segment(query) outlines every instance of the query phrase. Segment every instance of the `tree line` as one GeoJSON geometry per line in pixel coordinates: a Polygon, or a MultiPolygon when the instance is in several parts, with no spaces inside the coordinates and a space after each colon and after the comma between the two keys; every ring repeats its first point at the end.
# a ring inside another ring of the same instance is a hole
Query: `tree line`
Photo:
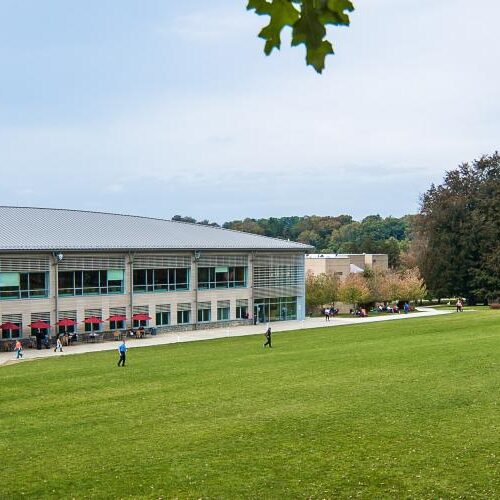
{"type": "MultiPolygon", "coordinates": [[[[370,215],[357,222],[351,215],[321,216],[313,215],[269,218],[234,220],[223,223],[222,227],[235,230],[310,244],[317,253],[388,253],[390,269],[401,272],[418,267],[427,287],[430,298],[465,297],[469,303],[498,301],[500,297],[500,155],[496,152],[468,163],[446,173],[442,185],[433,185],[421,196],[419,213],[400,217],[382,217],[378,215],[370,215]]],[[[176,215],[173,220],[216,226],[215,222],[176,215]]]]}
{"type": "MultiPolygon", "coordinates": [[[[314,247],[314,251],[320,253],[378,253],[389,254],[389,265],[393,268],[398,268],[403,264],[409,245],[410,226],[414,216],[408,215],[400,218],[394,217],[382,217],[378,215],[369,215],[360,221],[356,221],[349,215],[327,216],[308,215],[277,218],[273,217],[256,219],[250,218],[229,221],[222,224],[223,228],[309,244],[314,247]]],[[[220,224],[206,220],[198,221],[191,217],[176,215],[171,220],[215,226],[220,224]]]]}
{"type": "Polygon", "coordinates": [[[379,302],[415,302],[424,298],[427,292],[425,284],[418,269],[414,268],[401,271],[380,271],[367,269],[362,273],[349,275],[345,280],[341,281],[336,276],[328,274],[315,275],[308,273],[306,277],[306,307],[309,312],[313,312],[323,306],[333,304],[338,301],[351,305],[355,308],[359,306],[379,302]]]}

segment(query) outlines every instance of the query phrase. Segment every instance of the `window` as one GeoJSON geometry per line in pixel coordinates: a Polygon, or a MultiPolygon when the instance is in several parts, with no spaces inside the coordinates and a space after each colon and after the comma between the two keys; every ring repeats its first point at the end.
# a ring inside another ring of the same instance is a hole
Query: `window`
{"type": "Polygon", "coordinates": [[[101,327],[101,323],[85,323],[85,332],[89,332],[100,331],[101,327]]]}
{"type": "Polygon", "coordinates": [[[69,325],[67,326],[58,326],[58,332],[60,335],[64,335],[66,333],[70,334],[75,332],[75,325],[69,325]]]}
{"type": "Polygon", "coordinates": [[[236,318],[239,319],[247,319],[248,317],[248,306],[236,306],[236,318]]]}
{"type": "Polygon", "coordinates": [[[58,282],[59,296],[97,295],[118,294],[124,293],[124,269],[111,269],[107,270],[66,271],[58,273],[58,282]]]}
{"type": "Polygon", "coordinates": [[[218,307],[217,310],[217,319],[218,321],[222,321],[229,320],[230,318],[230,308],[228,307],[218,307]]]}
{"type": "Polygon", "coordinates": [[[177,312],[177,323],[180,324],[185,324],[190,323],[190,315],[191,311],[189,310],[180,310],[178,311],[177,312]]]}
{"type": "Polygon", "coordinates": [[[162,326],[169,325],[170,323],[170,312],[157,312],[156,315],[156,325],[158,326],[162,326]]]}
{"type": "Polygon", "coordinates": [[[121,330],[125,329],[125,322],[122,320],[118,321],[110,321],[109,323],[111,331],[112,330],[121,330]]]}
{"type": "Polygon", "coordinates": [[[208,303],[199,303],[198,306],[198,322],[210,322],[211,320],[211,306],[210,302],[206,302],[208,303]]]}
{"type": "Polygon", "coordinates": [[[3,329],[1,330],[2,334],[1,338],[4,339],[14,339],[19,338],[21,337],[22,327],[22,323],[17,321],[12,323],[18,326],[19,328],[18,330],[14,329],[3,329]]]}
{"type": "Polygon", "coordinates": [[[222,266],[220,267],[200,267],[198,270],[198,289],[225,288],[247,287],[247,267],[240,266],[226,267],[222,266]]]}
{"type": "Polygon", "coordinates": [[[134,269],[133,274],[134,285],[133,288],[135,293],[146,292],[160,292],[184,290],[189,290],[189,280],[190,268],[176,268],[168,269],[164,269],[134,269]]]}
{"type": "Polygon", "coordinates": [[[25,273],[11,272],[0,272],[0,299],[9,299],[32,298],[48,297],[48,286],[47,273],[43,272],[29,272],[25,273]]]}

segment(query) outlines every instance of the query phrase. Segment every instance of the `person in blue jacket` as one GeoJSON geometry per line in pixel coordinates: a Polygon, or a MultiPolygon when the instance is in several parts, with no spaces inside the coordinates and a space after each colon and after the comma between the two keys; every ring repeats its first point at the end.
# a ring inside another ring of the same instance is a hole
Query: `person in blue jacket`
{"type": "Polygon", "coordinates": [[[118,367],[123,366],[125,366],[126,356],[127,347],[124,339],[121,344],[120,344],[118,348],[120,357],[119,356],[118,367]]]}

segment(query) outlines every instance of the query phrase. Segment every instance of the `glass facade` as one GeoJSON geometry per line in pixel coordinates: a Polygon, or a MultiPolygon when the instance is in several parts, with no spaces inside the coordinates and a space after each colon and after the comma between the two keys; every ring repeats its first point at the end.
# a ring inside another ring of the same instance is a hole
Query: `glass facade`
{"type": "Polygon", "coordinates": [[[229,288],[247,287],[247,267],[238,266],[240,267],[200,267],[198,270],[198,288],[201,289],[229,288]]]}
{"type": "Polygon", "coordinates": [[[115,294],[124,294],[124,270],[87,270],[85,271],[67,271],[59,272],[58,277],[58,296],[100,295],[115,294]]]}
{"type": "Polygon", "coordinates": [[[48,273],[44,272],[28,272],[24,273],[14,272],[0,272],[0,299],[19,299],[42,298],[48,297],[48,273]]]}
{"type": "Polygon", "coordinates": [[[280,297],[276,298],[255,299],[254,303],[254,313],[259,322],[286,320],[292,320],[297,319],[297,297],[280,297]]]}
{"type": "Polygon", "coordinates": [[[190,282],[190,268],[166,268],[164,269],[135,269],[133,272],[133,289],[135,293],[148,292],[161,292],[185,290],[189,290],[190,282]]]}

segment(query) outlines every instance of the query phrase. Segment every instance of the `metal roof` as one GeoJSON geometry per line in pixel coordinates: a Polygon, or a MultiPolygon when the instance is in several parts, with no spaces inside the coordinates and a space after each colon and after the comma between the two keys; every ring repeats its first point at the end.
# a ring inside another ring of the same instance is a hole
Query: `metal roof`
{"type": "Polygon", "coordinates": [[[221,228],[146,217],[76,210],[23,207],[12,207],[0,206],[0,251],[25,251],[92,250],[96,251],[113,250],[259,250],[311,251],[312,247],[303,244],[221,228]]]}

